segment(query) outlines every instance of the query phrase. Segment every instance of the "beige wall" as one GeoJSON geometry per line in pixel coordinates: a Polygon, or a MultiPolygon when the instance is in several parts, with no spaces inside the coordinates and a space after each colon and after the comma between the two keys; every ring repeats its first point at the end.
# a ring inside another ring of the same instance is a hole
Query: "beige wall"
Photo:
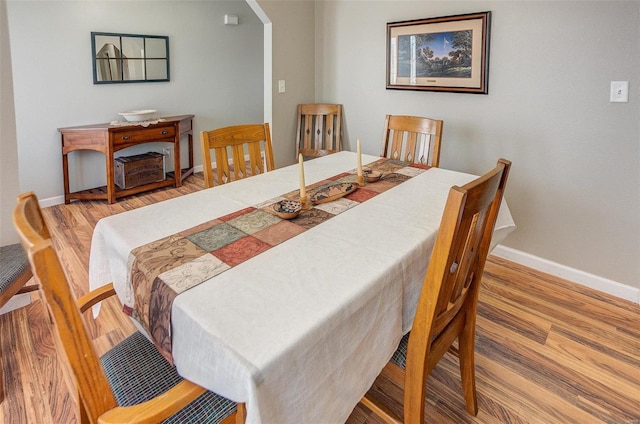
{"type": "Polygon", "coordinates": [[[537,257],[635,288],[636,298],[640,283],[640,2],[599,1],[585,2],[549,1],[477,1],[457,2],[425,1],[319,1],[316,10],[316,51],[317,99],[344,104],[348,142],[360,137],[364,153],[379,154],[385,114],[411,114],[444,119],[442,167],[478,174],[490,168],[500,156],[514,161],[506,196],[518,229],[504,242],[507,246],[537,257]],[[390,22],[492,10],[489,95],[385,90],[386,23],[390,22]],[[609,103],[609,86],[611,80],[628,80],[631,90],[629,103],[609,103]]]}
{"type": "MultiPolygon", "coordinates": [[[[22,190],[34,190],[42,200],[60,201],[63,190],[60,138],[56,128],[113,121],[120,118],[116,113],[136,109],[157,109],[160,116],[194,114],[194,132],[196,139],[194,154],[196,166],[202,164],[198,139],[201,130],[263,120],[263,25],[245,1],[113,1],[107,0],[85,1],[31,1],[9,0],[7,6],[15,103],[15,117],[20,168],[20,186],[22,190]],[[171,82],[93,85],[92,76],[91,45],[89,34],[93,31],[158,35],[169,35],[171,82]],[[224,25],[224,14],[238,15],[239,26],[224,25]]],[[[106,167],[103,154],[95,152],[84,151],[70,155],[71,190],[80,190],[105,184],[106,167]]],[[[150,150],[161,151],[162,145],[146,144],[119,153],[134,154],[150,150]]],[[[182,158],[185,167],[187,155],[183,153],[182,158]]]]}
{"type": "Polygon", "coordinates": [[[6,4],[3,0],[0,4],[0,127],[0,246],[15,243],[18,239],[12,224],[12,213],[19,190],[17,145],[15,127],[15,118],[13,102],[13,95],[10,48],[6,9],[6,4]]]}
{"type": "Polygon", "coordinates": [[[315,51],[315,2],[299,0],[293,1],[270,1],[260,0],[257,2],[272,22],[272,69],[273,83],[272,88],[273,126],[272,131],[273,135],[274,153],[277,167],[292,164],[295,160],[295,137],[297,105],[301,103],[313,103],[315,99],[315,65],[314,61],[315,51]],[[285,80],[286,86],[286,93],[278,93],[278,80],[285,80]]]}
{"type": "MultiPolygon", "coordinates": [[[[346,147],[360,137],[365,153],[379,154],[384,115],[388,113],[438,117],[445,121],[442,167],[479,174],[493,165],[501,155],[515,162],[506,196],[519,229],[504,243],[510,248],[598,277],[619,282],[638,291],[640,283],[640,73],[640,3],[611,1],[577,2],[534,2],[327,1],[257,1],[272,23],[273,46],[272,69],[274,147],[278,166],[294,163],[295,105],[307,102],[332,102],[344,104],[346,147]],[[493,11],[489,96],[385,90],[385,26],[387,22],[484,10],[493,11]],[[618,104],[608,103],[610,80],[630,80],[630,103],[618,104]],[[286,80],[287,93],[277,94],[277,80],[286,80]]],[[[46,114],[63,104],[67,116],[79,111],[87,122],[92,111],[83,104],[65,106],[57,87],[41,88],[38,98],[48,98],[47,108],[35,110],[48,121],[45,135],[26,138],[35,142],[24,149],[51,149],[31,172],[50,169],[37,178],[54,187],[61,185],[58,164],[44,158],[58,156],[57,122],[46,114]]],[[[12,104],[6,97],[12,86],[6,75],[10,72],[6,18],[2,22],[2,161],[2,231],[18,190],[14,187],[5,188],[5,174],[15,177],[17,165],[6,157],[11,157],[11,140],[16,138],[12,104]]],[[[245,119],[246,106],[262,102],[262,97],[248,99],[228,89],[211,98],[228,100],[214,103],[215,112],[197,112],[208,117],[205,125],[216,125],[245,119]],[[234,107],[244,112],[234,115],[234,107]]],[[[194,97],[190,92],[202,85],[189,83],[182,95],[160,95],[181,114],[194,97]]],[[[103,117],[117,110],[111,97],[111,105],[100,109],[103,117]]],[[[96,87],[79,92],[81,97],[94,96],[96,87]]],[[[32,179],[21,179],[22,189],[31,189],[32,179]]],[[[136,97],[146,96],[145,87],[135,90],[136,97]]],[[[50,24],[65,27],[64,22],[55,20],[50,24]]],[[[260,116],[261,107],[247,116],[260,116]]],[[[184,2],[192,8],[203,2],[184,2]]],[[[72,60],[84,64],[84,55],[72,60]]],[[[94,2],[108,8],[111,2],[94,2]]],[[[31,88],[27,79],[20,88],[31,88]]],[[[216,43],[208,38],[203,45],[216,43]]],[[[97,7],[73,2],[81,7],[97,7]]]]}

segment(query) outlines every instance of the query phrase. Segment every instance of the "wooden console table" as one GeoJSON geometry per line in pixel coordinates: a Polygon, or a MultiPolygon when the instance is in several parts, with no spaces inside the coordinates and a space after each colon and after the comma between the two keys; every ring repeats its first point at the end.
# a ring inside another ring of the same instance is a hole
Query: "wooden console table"
{"type": "Polygon", "coordinates": [[[182,180],[193,173],[193,136],[192,121],[194,114],[160,118],[164,121],[144,127],[140,125],[121,125],[101,124],[59,128],[62,140],[62,151],[65,203],[69,204],[72,199],[106,199],[110,203],[114,203],[118,198],[158,188],[170,186],[178,187],[182,185],[182,180]],[[136,145],[153,142],[169,142],[174,144],[174,172],[168,172],[164,181],[155,182],[125,189],[121,189],[115,185],[114,176],[114,152],[136,145]],[[69,187],[68,153],[79,150],[91,150],[102,152],[106,159],[106,186],[79,191],[71,193],[69,187]],[[188,148],[189,164],[187,169],[181,169],[180,140],[183,136],[188,136],[188,148]]]}

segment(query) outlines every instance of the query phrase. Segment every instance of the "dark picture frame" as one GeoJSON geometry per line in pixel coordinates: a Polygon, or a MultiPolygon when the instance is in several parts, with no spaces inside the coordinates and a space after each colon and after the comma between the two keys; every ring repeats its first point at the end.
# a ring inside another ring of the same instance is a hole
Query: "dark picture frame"
{"type": "Polygon", "coordinates": [[[386,88],[391,89],[488,94],[488,81],[491,11],[387,23],[386,88]]]}

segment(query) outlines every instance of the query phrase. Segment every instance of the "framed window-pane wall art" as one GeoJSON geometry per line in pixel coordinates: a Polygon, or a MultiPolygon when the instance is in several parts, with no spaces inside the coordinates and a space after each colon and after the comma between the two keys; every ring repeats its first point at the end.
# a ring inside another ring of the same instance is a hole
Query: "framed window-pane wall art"
{"type": "Polygon", "coordinates": [[[128,83],[141,82],[158,82],[170,80],[169,69],[169,41],[167,36],[108,33],[91,32],[92,46],[93,80],[94,84],[128,83]]]}

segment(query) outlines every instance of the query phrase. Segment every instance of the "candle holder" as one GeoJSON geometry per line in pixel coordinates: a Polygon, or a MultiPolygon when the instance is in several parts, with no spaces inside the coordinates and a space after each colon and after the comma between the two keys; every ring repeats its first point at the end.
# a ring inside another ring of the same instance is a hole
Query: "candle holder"
{"type": "Polygon", "coordinates": [[[365,186],[365,180],[363,175],[357,175],[357,184],[361,187],[365,186]]]}
{"type": "Polygon", "coordinates": [[[302,210],[307,210],[311,209],[311,205],[310,203],[308,194],[303,197],[301,195],[299,200],[302,206],[302,210]]]}

